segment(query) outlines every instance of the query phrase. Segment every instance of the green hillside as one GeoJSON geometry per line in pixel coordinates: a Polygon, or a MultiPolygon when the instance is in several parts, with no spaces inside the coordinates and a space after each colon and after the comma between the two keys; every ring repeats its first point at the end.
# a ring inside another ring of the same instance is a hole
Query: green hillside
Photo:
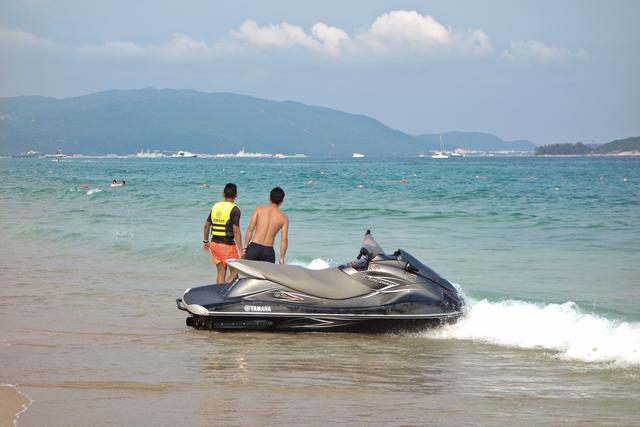
{"type": "MultiPolygon", "coordinates": [[[[228,93],[206,93],[189,90],[178,90],[145,88],[140,90],[102,92],[73,98],[19,97],[0,99],[0,154],[15,154],[32,150],[48,153],[61,149],[65,153],[100,154],[114,153],[118,154],[131,153],[144,149],[167,151],[187,150],[199,153],[227,153],[241,150],[274,153],[303,153],[316,157],[346,157],[357,151],[371,157],[406,157],[437,149],[437,137],[426,135],[416,137],[388,127],[376,120],[365,116],[288,101],[281,102],[228,93]]],[[[532,143],[506,142],[492,135],[452,132],[444,135],[448,150],[459,147],[484,150],[493,149],[531,149],[532,143]],[[449,140],[456,143],[448,146],[449,140]]]]}
{"type": "Polygon", "coordinates": [[[565,143],[545,145],[537,147],[535,153],[537,155],[586,155],[590,154],[613,155],[626,152],[640,152],[640,137],[631,137],[626,139],[616,140],[598,146],[586,145],[580,142],[574,143],[565,143]]]}
{"type": "Polygon", "coordinates": [[[596,153],[611,153],[611,154],[623,152],[640,152],[640,137],[630,137],[625,139],[615,140],[597,147],[594,151],[596,153]]]}

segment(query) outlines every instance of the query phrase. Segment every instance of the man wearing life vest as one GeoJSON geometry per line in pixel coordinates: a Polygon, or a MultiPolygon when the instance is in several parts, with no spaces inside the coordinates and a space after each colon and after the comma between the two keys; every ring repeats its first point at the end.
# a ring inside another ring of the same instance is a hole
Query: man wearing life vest
{"type": "MultiPolygon", "coordinates": [[[[210,252],[212,257],[212,263],[216,265],[217,271],[217,278],[216,283],[220,284],[226,282],[227,265],[227,259],[241,258],[238,254],[242,252],[242,238],[239,225],[241,213],[239,208],[234,203],[237,196],[237,186],[232,183],[227,183],[224,188],[223,196],[225,200],[214,204],[204,224],[204,236],[203,243],[210,252]]],[[[233,280],[237,274],[235,272],[230,275],[229,280],[233,280]]]]}

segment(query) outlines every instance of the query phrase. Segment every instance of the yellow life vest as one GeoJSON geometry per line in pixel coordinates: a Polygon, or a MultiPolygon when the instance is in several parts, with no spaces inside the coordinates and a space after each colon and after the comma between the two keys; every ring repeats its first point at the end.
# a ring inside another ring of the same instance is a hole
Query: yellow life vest
{"type": "Polygon", "coordinates": [[[222,201],[213,205],[211,212],[212,227],[211,232],[212,236],[225,238],[228,243],[233,243],[234,235],[230,217],[232,209],[237,206],[232,202],[222,201]]]}

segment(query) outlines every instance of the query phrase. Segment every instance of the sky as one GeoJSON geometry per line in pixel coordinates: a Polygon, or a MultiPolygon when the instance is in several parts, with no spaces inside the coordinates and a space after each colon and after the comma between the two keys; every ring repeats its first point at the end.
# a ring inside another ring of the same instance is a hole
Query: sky
{"type": "Polygon", "coordinates": [[[599,143],[640,134],[640,1],[534,0],[382,1],[378,0],[324,1],[284,0],[227,2],[195,0],[170,1],[0,0],[0,97],[35,95],[65,98],[106,90],[151,87],[239,93],[274,100],[291,100],[369,116],[397,129],[414,134],[455,130],[490,132],[507,139],[528,139],[537,144],[572,142],[599,143]]]}

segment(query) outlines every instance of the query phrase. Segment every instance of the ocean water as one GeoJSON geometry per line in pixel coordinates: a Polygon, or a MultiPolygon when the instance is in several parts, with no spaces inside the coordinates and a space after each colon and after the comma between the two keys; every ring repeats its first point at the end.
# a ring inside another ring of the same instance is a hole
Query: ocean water
{"type": "Polygon", "coordinates": [[[81,425],[94,415],[109,424],[132,423],[149,415],[140,408],[172,409],[172,415],[153,418],[158,425],[189,421],[198,424],[251,425],[292,423],[297,415],[303,423],[323,425],[328,407],[339,424],[423,424],[428,418],[443,424],[511,424],[517,420],[527,424],[635,424],[640,414],[640,184],[640,158],[489,158],[380,160],[250,159],[137,159],[73,158],[58,162],[41,159],[0,159],[0,221],[2,241],[0,288],[1,351],[0,382],[14,384],[34,401],[20,417],[20,425],[39,425],[44,419],[59,425],[81,425]],[[223,333],[189,330],[173,302],[185,288],[213,281],[216,272],[201,247],[203,222],[226,182],[237,183],[243,233],[254,206],[267,201],[268,191],[277,184],[287,192],[283,209],[290,219],[290,241],[287,262],[320,268],[351,260],[357,255],[364,230],[370,229],[386,251],[403,248],[458,285],[470,303],[465,317],[456,324],[415,334],[388,335],[223,333]],[[116,410],[119,395],[128,397],[129,419],[116,410]],[[112,179],[127,181],[126,187],[109,188],[112,179]]]}

